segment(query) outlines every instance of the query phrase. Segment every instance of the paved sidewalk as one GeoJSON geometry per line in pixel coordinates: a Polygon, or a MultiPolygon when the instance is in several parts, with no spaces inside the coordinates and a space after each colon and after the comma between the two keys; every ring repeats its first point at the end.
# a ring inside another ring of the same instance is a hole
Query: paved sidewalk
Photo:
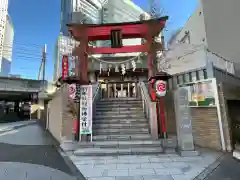
{"type": "Polygon", "coordinates": [[[201,156],[195,157],[181,157],[176,154],[161,155],[141,156],[134,156],[96,157],[77,157],[69,154],[72,160],[78,168],[88,180],[192,180],[200,173],[217,159],[221,154],[216,152],[206,151],[201,151],[201,156]]]}
{"type": "Polygon", "coordinates": [[[41,128],[36,121],[30,121],[28,122],[22,122],[6,124],[0,124],[0,147],[1,151],[0,156],[0,179],[9,180],[17,179],[20,180],[76,180],[76,178],[71,175],[71,171],[61,156],[56,149],[54,140],[44,131],[41,128]]]}

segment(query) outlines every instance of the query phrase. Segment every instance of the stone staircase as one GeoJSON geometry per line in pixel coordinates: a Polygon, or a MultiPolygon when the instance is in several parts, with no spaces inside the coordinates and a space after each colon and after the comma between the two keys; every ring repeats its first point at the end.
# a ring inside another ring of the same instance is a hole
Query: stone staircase
{"type": "Polygon", "coordinates": [[[113,99],[101,100],[97,103],[96,108],[96,113],[95,117],[93,121],[93,142],[81,142],[79,148],[74,151],[74,155],[79,156],[95,156],[112,155],[153,154],[164,153],[163,145],[163,141],[159,140],[153,140],[149,132],[149,128],[148,121],[145,117],[142,107],[142,102],[140,99],[132,98],[126,99],[113,99]]]}

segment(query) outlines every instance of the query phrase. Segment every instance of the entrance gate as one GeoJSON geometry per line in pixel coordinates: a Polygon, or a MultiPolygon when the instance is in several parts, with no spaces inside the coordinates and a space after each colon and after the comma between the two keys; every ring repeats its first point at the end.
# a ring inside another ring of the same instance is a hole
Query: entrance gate
{"type": "Polygon", "coordinates": [[[143,21],[123,23],[107,24],[94,25],[92,24],[69,24],[68,26],[71,34],[75,40],[80,41],[80,46],[75,49],[72,54],[78,57],[79,64],[78,67],[78,73],[80,84],[88,84],[89,81],[88,76],[88,56],[96,54],[106,54],[127,53],[140,52],[147,53],[148,69],[148,77],[152,77],[154,74],[154,65],[153,67],[154,54],[158,51],[162,50],[162,44],[154,41],[154,38],[158,36],[164,27],[166,21],[169,17],[160,17],[162,18],[143,21]],[[126,46],[123,45],[123,39],[133,39],[135,38],[141,38],[145,39],[145,43],[140,45],[136,45],[126,46]],[[111,47],[93,47],[89,46],[89,42],[97,41],[100,40],[111,40],[111,47]]]}

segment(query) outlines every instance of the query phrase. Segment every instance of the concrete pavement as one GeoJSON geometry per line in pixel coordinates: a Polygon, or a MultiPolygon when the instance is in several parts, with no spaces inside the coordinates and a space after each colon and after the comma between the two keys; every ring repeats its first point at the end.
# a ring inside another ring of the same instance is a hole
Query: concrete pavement
{"type": "Polygon", "coordinates": [[[201,156],[195,157],[181,157],[176,154],[157,155],[139,156],[115,156],[93,157],[78,157],[74,156],[69,153],[69,155],[72,160],[78,168],[88,180],[192,180],[200,173],[216,160],[221,154],[217,152],[211,151],[201,150],[201,156]]]}
{"type": "Polygon", "coordinates": [[[0,156],[0,179],[9,180],[17,179],[22,180],[76,180],[76,178],[72,176],[72,172],[71,171],[55,147],[55,143],[51,136],[41,129],[41,128],[36,121],[29,121],[25,122],[20,122],[8,124],[0,124],[0,147],[1,151],[0,156]]]}

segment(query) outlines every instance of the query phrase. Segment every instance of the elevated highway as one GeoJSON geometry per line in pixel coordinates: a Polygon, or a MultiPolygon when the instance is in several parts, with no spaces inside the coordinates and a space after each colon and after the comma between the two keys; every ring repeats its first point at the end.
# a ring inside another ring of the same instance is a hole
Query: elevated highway
{"type": "Polygon", "coordinates": [[[27,101],[31,99],[32,94],[35,94],[40,92],[44,87],[43,85],[47,83],[47,82],[42,83],[44,82],[41,80],[36,80],[19,78],[11,77],[0,77],[0,101],[27,101]]]}

